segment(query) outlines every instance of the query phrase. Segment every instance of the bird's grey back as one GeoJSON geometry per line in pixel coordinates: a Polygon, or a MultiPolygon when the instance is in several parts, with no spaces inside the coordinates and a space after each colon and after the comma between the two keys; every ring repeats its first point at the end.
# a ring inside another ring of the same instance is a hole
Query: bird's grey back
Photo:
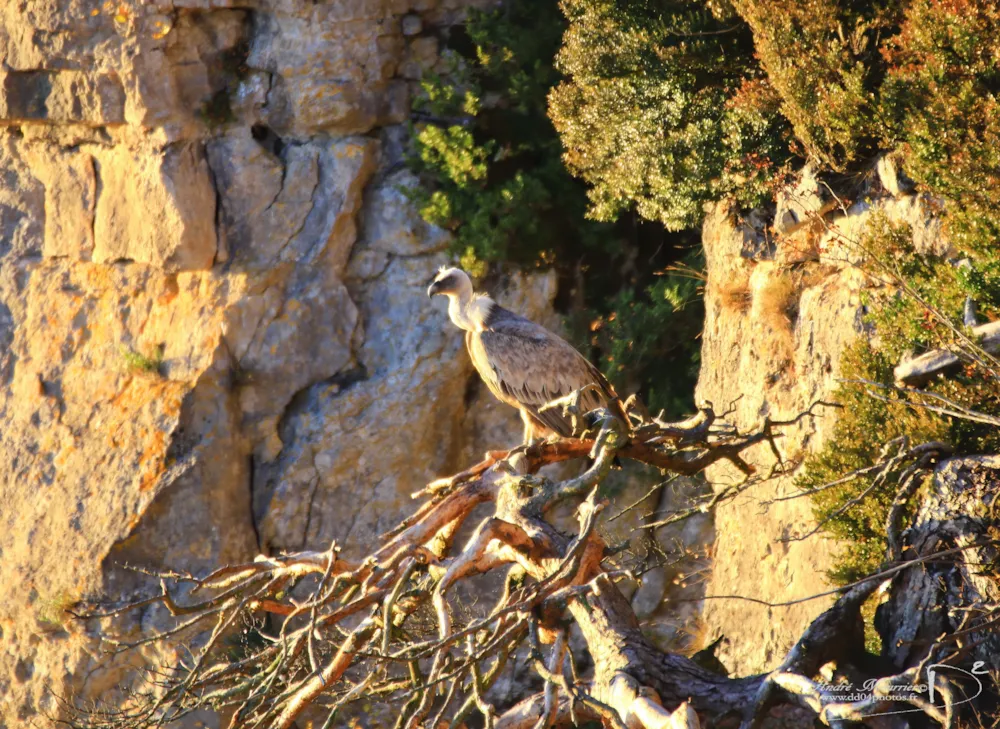
{"type": "MultiPolygon", "coordinates": [[[[494,303],[484,321],[484,330],[470,335],[468,343],[473,361],[484,380],[497,397],[527,410],[538,420],[555,432],[565,436],[572,435],[572,425],[557,407],[540,413],[539,408],[547,402],[566,395],[589,384],[596,384],[610,398],[612,391],[603,375],[571,345],[560,337],[532,321],[494,303]]],[[[584,411],[603,405],[600,395],[589,391],[581,400],[584,411]]]]}

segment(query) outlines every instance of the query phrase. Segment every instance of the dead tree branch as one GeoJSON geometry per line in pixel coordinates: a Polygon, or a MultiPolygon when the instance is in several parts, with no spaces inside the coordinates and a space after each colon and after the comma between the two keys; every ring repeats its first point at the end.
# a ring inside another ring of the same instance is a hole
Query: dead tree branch
{"type": "MultiPolygon", "coordinates": [[[[337,546],[224,566],[205,576],[165,573],[156,595],[107,609],[78,610],[79,618],[108,623],[129,610],[161,603],[178,619],[175,626],[128,644],[110,641],[113,651],[178,638],[192,642],[190,658],[150,672],[128,702],[73,712],[69,724],[92,729],[137,729],[159,726],[207,707],[231,716],[229,727],[288,729],[308,716],[327,726],[362,698],[393,704],[399,729],[415,729],[449,720],[455,729],[474,710],[494,729],[544,728],[593,719],[616,729],[712,726],[741,715],[753,727],[775,703],[800,703],[823,717],[852,717],[865,707],[841,707],[817,690],[814,679],[820,665],[856,650],[858,608],[886,577],[874,576],[844,592],[833,607],[817,619],[775,672],[735,680],[709,672],[684,656],[663,653],[645,637],[630,605],[617,588],[597,522],[605,505],[597,493],[617,457],[636,460],[675,474],[693,474],[722,459],[737,465],[752,483],[757,476],[740,454],[763,443],[777,455],[781,428],[809,416],[820,403],[791,421],[768,421],[746,435],[722,423],[708,405],[687,422],[668,424],[633,410],[630,433],[621,421],[600,410],[587,416],[593,430],[580,440],[562,439],[489,454],[482,463],[422,490],[424,503],[363,560],[344,560],[337,546]],[[517,652],[527,656],[543,687],[540,693],[504,710],[487,695],[517,652]],[[479,613],[460,609],[459,586],[471,577],[488,573],[506,574],[505,588],[479,613]],[[593,459],[589,469],[559,483],[536,475],[543,466],[582,457],[593,459]],[[578,528],[567,536],[545,518],[554,505],[572,498],[577,504],[578,528]],[[588,657],[588,673],[579,677],[567,637],[570,622],[580,630],[588,657]],[[461,527],[482,504],[493,505],[462,546],[454,544],[461,527]],[[237,625],[253,626],[253,639],[234,653],[229,643],[237,625]]],[[[898,443],[897,459],[916,452],[898,443]]],[[[897,531],[902,515],[894,513],[889,526],[897,531]]],[[[937,719],[936,708],[927,706],[924,713],[937,719]]]]}

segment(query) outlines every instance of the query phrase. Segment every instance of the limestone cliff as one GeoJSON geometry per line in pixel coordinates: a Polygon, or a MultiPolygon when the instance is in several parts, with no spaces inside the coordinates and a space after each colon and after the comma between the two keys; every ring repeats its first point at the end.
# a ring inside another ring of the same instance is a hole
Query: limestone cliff
{"type": "MultiPolygon", "coordinates": [[[[448,234],[421,221],[403,190],[417,182],[401,163],[415,78],[439,65],[438,38],[472,0],[359,0],[352,2],[193,0],[119,2],[32,0],[0,6],[0,473],[4,528],[0,538],[0,727],[45,726],[62,711],[59,698],[111,700],[137,664],[170,662],[172,647],[111,656],[102,629],[130,641],[171,624],[165,609],[157,605],[104,623],[72,621],[64,610],[83,598],[128,598],[150,588],[149,576],[128,568],[198,571],[287,549],[326,548],[335,539],[347,553],[359,553],[413,508],[409,493],[520,437],[519,418],[482,389],[442,308],[426,301],[425,286],[447,257],[448,234]]],[[[557,329],[555,275],[538,273],[494,281],[494,293],[507,305],[557,329]]],[[[652,570],[635,596],[636,610],[663,623],[652,628],[665,642],[684,637],[684,626],[662,612],[675,567],[652,570]]],[[[660,533],[687,546],[704,544],[705,518],[693,527],[660,533]]],[[[622,486],[622,499],[635,500],[646,488],[633,479],[622,486]]],[[[215,726],[219,718],[201,714],[190,721],[215,726]]],[[[626,538],[634,523],[615,527],[626,538]]]]}
{"type": "MultiPolygon", "coordinates": [[[[509,411],[470,405],[470,367],[440,308],[428,305],[423,291],[436,268],[446,262],[447,236],[419,221],[400,189],[413,182],[399,165],[413,79],[437,62],[437,30],[459,18],[463,3],[373,0],[343,3],[207,0],[108,3],[34,0],[4,4],[0,11],[0,478],[4,527],[0,540],[0,629],[6,649],[0,659],[0,726],[15,727],[59,713],[56,696],[92,697],[115,685],[122,675],[90,628],[68,620],[62,610],[83,596],[126,595],[145,579],[122,565],[198,570],[272,550],[345,539],[362,546],[409,507],[409,492],[486,447],[464,433],[494,429],[516,439],[517,424],[509,411]]],[[[532,316],[550,316],[555,280],[541,275],[517,278],[501,293],[532,316]]],[[[120,628],[146,631],[161,618],[151,609],[120,628]]]]}
{"type": "MultiPolygon", "coordinates": [[[[722,207],[710,212],[702,232],[707,264],[706,311],[698,399],[711,401],[722,410],[733,409],[732,422],[744,430],[768,417],[777,420],[792,418],[836,390],[841,354],[857,336],[866,336],[862,291],[871,284],[857,266],[862,230],[874,214],[909,225],[917,251],[948,251],[932,202],[904,188],[891,165],[882,164],[872,176],[866,200],[844,209],[806,168],[798,183],[779,196],[774,210],[739,220],[722,207]]],[[[793,486],[797,470],[761,484],[716,509],[712,572],[704,589],[707,596],[737,596],[706,600],[703,615],[709,641],[721,634],[728,639],[717,654],[734,674],[743,675],[773,668],[833,597],[771,608],[753,600],[779,604],[830,590],[825,574],[842,547],[819,533],[801,542],[796,537],[810,532],[815,524],[809,499],[779,500],[799,492],[793,486]]],[[[807,450],[818,449],[830,435],[837,411],[820,407],[816,416],[784,429],[780,449],[795,463],[807,450]]],[[[741,477],[734,468],[712,467],[706,476],[720,487],[741,477]]],[[[752,462],[764,473],[775,462],[769,448],[759,448],[752,462]]]]}
{"type": "MultiPolygon", "coordinates": [[[[84,597],[129,595],[150,581],[123,566],[198,571],[265,552],[341,543],[356,554],[411,509],[410,491],[519,436],[518,418],[479,389],[457,333],[423,294],[428,280],[447,257],[448,236],[418,218],[401,189],[415,182],[401,161],[415,79],[438,66],[438,33],[479,0],[132,0],[21,0],[0,5],[0,493],[3,527],[0,537],[0,728],[45,724],[60,711],[58,697],[105,698],[134,662],[170,660],[152,650],[110,660],[94,624],[68,620],[63,609],[84,597]]],[[[777,217],[789,235],[777,243],[715,211],[704,234],[709,271],[701,396],[721,406],[741,395],[734,419],[743,426],[764,415],[792,414],[833,387],[839,353],[860,328],[859,277],[829,244],[836,236],[792,229],[809,213],[833,211],[827,201],[788,202],[777,217]]],[[[807,503],[795,500],[762,512],[759,503],[790,487],[786,478],[720,510],[709,592],[779,600],[821,590],[828,554],[810,544],[782,545],[775,537],[810,521],[807,503]]],[[[772,613],[747,603],[708,600],[707,627],[731,639],[725,662],[741,673],[771,663],[822,605],[818,602],[772,613]]],[[[692,629],[696,602],[663,609],[663,597],[689,566],[673,565],[649,572],[633,597],[633,607],[665,643],[692,629]]],[[[554,275],[511,275],[495,292],[513,308],[556,327],[554,275]]],[[[696,552],[712,540],[712,525],[704,517],[659,538],[696,552]]],[[[165,622],[162,605],[117,620],[115,628],[134,638],[165,622]]],[[[818,419],[784,444],[787,453],[820,442],[829,422],[818,419]]],[[[918,199],[887,197],[880,206],[923,221],[918,199]]],[[[669,510],[677,485],[663,490],[657,511],[669,510]]],[[[644,493],[632,481],[620,497],[626,504],[644,493]]],[[[857,210],[833,225],[853,225],[869,213],[857,210]]]]}

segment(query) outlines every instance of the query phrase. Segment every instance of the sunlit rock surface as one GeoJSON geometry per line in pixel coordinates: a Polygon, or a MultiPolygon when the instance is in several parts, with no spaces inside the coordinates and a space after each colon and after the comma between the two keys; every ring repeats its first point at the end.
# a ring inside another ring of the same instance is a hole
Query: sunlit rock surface
{"type": "MultiPolygon", "coordinates": [[[[113,690],[136,664],[171,662],[171,646],[109,659],[96,622],[71,621],[63,610],[84,597],[136,595],[152,584],[137,568],[201,571],[276,550],[327,547],[333,539],[355,555],[412,508],[410,492],[520,438],[520,420],[482,388],[439,301],[426,301],[426,282],[447,259],[448,236],[417,217],[402,189],[414,182],[399,158],[417,77],[441,69],[437,32],[481,0],[359,0],[319,3],[302,0],[123,0],[20,0],[0,3],[0,571],[0,727],[43,726],[63,710],[56,697],[116,699],[113,690]]],[[[710,277],[701,394],[721,407],[742,393],[735,416],[744,427],[765,413],[784,416],[831,390],[838,355],[859,327],[858,287],[848,270],[823,262],[796,296],[795,316],[776,325],[764,292],[785,263],[809,260],[812,245],[764,242],[716,213],[705,228],[710,277]],[[745,279],[745,291],[720,288],[730,278],[745,279]]],[[[716,519],[715,570],[706,588],[697,561],[648,571],[640,585],[622,584],[651,635],[663,645],[696,645],[720,630],[730,638],[729,667],[744,670],[771,664],[822,601],[778,613],[740,603],[708,601],[702,628],[696,599],[706,590],[783,600],[822,588],[826,551],[801,545],[775,551],[772,540],[788,526],[809,523],[808,506],[800,500],[762,514],[756,503],[727,505],[716,519]]],[[[512,308],[557,329],[555,275],[534,273],[496,281],[496,296],[512,308]]],[[[634,539],[634,551],[647,549],[635,527],[684,503],[697,486],[669,483],[606,532],[612,544],[634,539]]],[[[679,527],[657,531],[658,541],[699,556],[712,544],[712,521],[704,515],[679,527]]],[[[162,605],[117,618],[112,628],[132,639],[168,624],[162,605]]],[[[617,507],[640,499],[654,480],[649,475],[612,482],[617,507]]],[[[925,221],[925,206],[904,194],[892,204],[925,221]]],[[[790,451],[810,432],[805,424],[784,446],[790,451]]],[[[205,714],[189,721],[216,727],[219,718],[205,714]]],[[[756,497],[784,488],[785,481],[758,490],[756,497]]],[[[829,427],[817,420],[816,444],[829,427]]]]}
{"type": "MultiPolygon", "coordinates": [[[[29,0],[0,6],[0,515],[4,527],[0,536],[0,727],[43,726],[62,711],[56,697],[112,698],[130,663],[170,661],[170,647],[109,660],[95,623],[70,620],[64,609],[84,597],[136,595],[151,582],[129,567],[201,570],[278,549],[327,546],[333,537],[368,546],[378,530],[413,506],[408,494],[488,447],[462,431],[475,405],[465,397],[473,377],[458,333],[423,293],[436,267],[446,262],[447,234],[421,222],[398,187],[411,184],[394,157],[408,112],[414,77],[437,63],[436,30],[460,18],[464,3],[365,1],[332,3],[207,0],[101,3],[79,0],[29,0]]],[[[532,302],[531,314],[550,314],[555,284],[547,275],[512,279],[509,296],[532,302]]],[[[117,619],[114,630],[134,637],[168,624],[157,606],[117,619]]],[[[515,413],[496,409],[481,425],[516,442],[519,427],[515,413]]]]}
{"type": "MultiPolygon", "coordinates": [[[[832,394],[837,387],[841,354],[859,336],[866,336],[862,291],[869,283],[854,264],[861,256],[860,245],[866,224],[876,215],[910,226],[915,247],[932,253],[949,250],[929,201],[922,196],[901,193],[901,185],[881,183],[886,190],[873,189],[870,199],[844,210],[823,197],[809,171],[778,200],[778,216],[794,206],[802,214],[793,227],[776,220],[772,228],[758,213],[741,220],[721,206],[710,211],[703,229],[708,274],[701,371],[696,397],[713,402],[718,411],[732,410],[731,421],[746,431],[765,421],[790,419],[832,394]]],[[[776,605],[830,590],[826,574],[842,546],[820,532],[805,540],[796,540],[815,527],[810,499],[777,500],[800,492],[792,486],[799,469],[761,484],[716,509],[712,567],[704,591],[709,596],[727,596],[704,601],[705,642],[724,634],[726,640],[716,653],[734,674],[745,675],[774,668],[812,620],[833,600],[829,597],[774,608],[742,597],[776,605]]],[[[819,407],[816,416],[783,428],[778,445],[785,456],[794,460],[820,447],[831,434],[836,410],[819,407]]],[[[728,464],[713,466],[706,474],[717,490],[736,482],[743,476],[728,464]]],[[[764,475],[776,461],[766,444],[751,451],[749,460],[764,475]]]]}

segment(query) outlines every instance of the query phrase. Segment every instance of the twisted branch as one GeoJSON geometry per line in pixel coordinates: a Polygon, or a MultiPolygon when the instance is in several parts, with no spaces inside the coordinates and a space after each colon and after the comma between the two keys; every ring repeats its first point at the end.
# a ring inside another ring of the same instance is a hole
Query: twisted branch
{"type": "MultiPolygon", "coordinates": [[[[721,422],[709,405],[683,423],[665,423],[634,408],[628,426],[604,410],[587,416],[597,432],[488,454],[483,462],[421,491],[425,504],[384,537],[384,543],[362,561],[343,560],[338,546],[224,566],[203,577],[164,572],[157,595],[108,609],[77,610],[80,619],[111,621],[128,611],[162,602],[179,621],[173,627],[130,644],[111,642],[115,650],[183,637],[199,645],[190,660],[150,671],[131,701],[114,707],[76,708],[68,724],[93,729],[142,729],[167,723],[204,708],[231,712],[230,727],[290,727],[310,712],[326,711],[326,726],[353,703],[371,696],[398,706],[397,728],[413,729],[451,719],[452,728],[477,709],[494,729],[538,729],[593,719],[614,727],[692,727],[741,713],[750,727],[778,700],[793,693],[822,717],[850,716],[817,693],[810,681],[824,660],[833,655],[861,603],[882,581],[874,577],[848,590],[807,632],[775,673],[734,681],[707,671],[684,657],[660,653],[644,636],[629,606],[613,583],[620,574],[606,565],[607,548],[596,527],[604,505],[597,489],[618,458],[637,460],[676,474],[693,474],[720,460],[728,460],[755,479],[741,453],[763,443],[776,454],[780,429],[812,414],[820,402],[790,421],[766,421],[746,435],[721,422]],[[544,684],[540,694],[502,711],[488,692],[520,650],[544,684]],[[472,575],[506,570],[506,585],[486,611],[456,611],[453,589],[472,575]],[[588,470],[576,477],[556,483],[535,475],[544,465],[579,458],[593,459],[588,470]],[[579,526],[573,535],[562,534],[545,519],[554,504],[576,499],[579,526]],[[567,620],[576,621],[589,653],[589,675],[578,677],[567,637],[567,620]],[[461,548],[453,546],[454,536],[479,505],[494,506],[461,548]],[[239,624],[253,626],[253,638],[235,658],[227,645],[239,624]],[[184,601],[178,596],[183,585],[191,586],[184,601]],[[207,640],[197,639],[211,625],[207,640]]],[[[897,531],[902,514],[894,511],[889,524],[897,531]]],[[[915,454],[897,443],[900,454],[915,454]]]]}

